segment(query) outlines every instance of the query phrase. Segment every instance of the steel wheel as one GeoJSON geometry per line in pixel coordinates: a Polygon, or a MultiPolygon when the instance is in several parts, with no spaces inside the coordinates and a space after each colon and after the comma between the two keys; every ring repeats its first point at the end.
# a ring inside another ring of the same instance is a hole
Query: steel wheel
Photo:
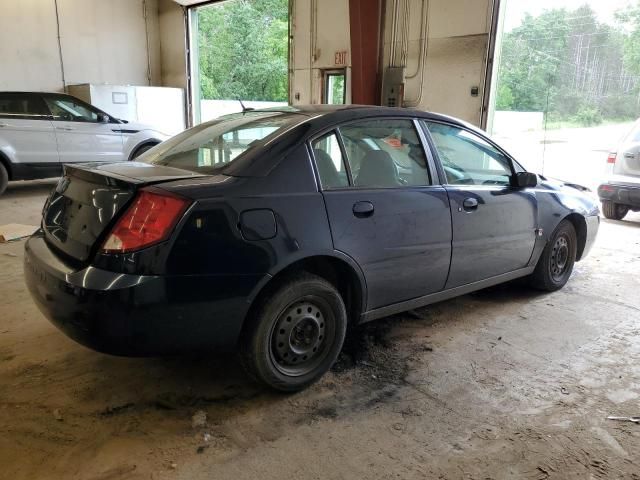
{"type": "Polygon", "coordinates": [[[241,361],[251,376],[277,390],[289,392],[301,390],[320,378],[336,360],[344,342],[347,325],[347,313],[342,297],[333,284],[321,277],[305,272],[300,272],[277,281],[257,299],[252,313],[244,327],[240,345],[241,361]]]}
{"type": "Polygon", "coordinates": [[[291,376],[301,376],[313,371],[326,357],[328,347],[335,333],[335,321],[328,305],[321,298],[310,296],[295,302],[285,309],[275,323],[271,335],[271,346],[270,355],[275,367],[283,374],[291,376]]]}
{"type": "Polygon", "coordinates": [[[560,281],[563,277],[569,263],[570,248],[568,235],[562,234],[557,237],[551,252],[551,256],[549,264],[550,274],[554,281],[560,281]]]}
{"type": "Polygon", "coordinates": [[[575,228],[571,222],[565,219],[561,221],[553,233],[539,258],[535,269],[533,273],[530,277],[530,281],[533,286],[540,289],[548,291],[554,291],[563,287],[569,279],[572,273],[574,264],[576,260],[578,242],[575,228]]]}

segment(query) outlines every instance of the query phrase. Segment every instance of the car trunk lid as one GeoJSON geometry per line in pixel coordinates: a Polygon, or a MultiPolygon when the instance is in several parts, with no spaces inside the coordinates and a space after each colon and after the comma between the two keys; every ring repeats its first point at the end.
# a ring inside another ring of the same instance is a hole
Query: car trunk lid
{"type": "Polygon", "coordinates": [[[153,165],[137,162],[119,163],[98,165],[92,164],[66,165],[63,176],[45,204],[42,225],[47,241],[65,254],[81,262],[87,261],[95,247],[112,224],[113,220],[133,198],[139,188],[164,182],[203,176],[199,174],[171,167],[153,165]]]}

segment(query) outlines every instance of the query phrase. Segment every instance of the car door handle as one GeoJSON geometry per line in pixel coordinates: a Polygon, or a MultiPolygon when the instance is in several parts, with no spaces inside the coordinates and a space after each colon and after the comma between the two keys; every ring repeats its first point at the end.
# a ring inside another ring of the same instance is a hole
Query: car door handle
{"type": "Polygon", "coordinates": [[[72,127],[56,127],[57,130],[70,131],[74,130],[74,128],[72,127]]]}
{"type": "Polygon", "coordinates": [[[634,159],[636,155],[632,153],[627,152],[627,153],[624,154],[624,158],[630,159],[634,159]]]}
{"type": "Polygon", "coordinates": [[[478,207],[478,201],[474,198],[470,197],[463,200],[463,209],[466,211],[472,211],[477,209],[478,207]]]}
{"type": "Polygon", "coordinates": [[[356,217],[361,218],[367,217],[371,216],[374,212],[374,206],[371,202],[367,201],[358,201],[353,206],[353,213],[356,217]]]}
{"type": "Polygon", "coordinates": [[[0,127],[8,127],[9,125],[5,123],[0,123],[0,127]]]}

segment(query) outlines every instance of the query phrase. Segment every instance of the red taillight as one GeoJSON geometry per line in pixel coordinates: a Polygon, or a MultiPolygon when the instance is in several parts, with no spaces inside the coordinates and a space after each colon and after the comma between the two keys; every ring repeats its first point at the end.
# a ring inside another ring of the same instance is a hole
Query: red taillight
{"type": "Polygon", "coordinates": [[[610,164],[615,164],[617,154],[614,152],[610,153],[609,153],[607,160],[607,163],[610,164]]]}
{"type": "Polygon", "coordinates": [[[141,190],[129,207],[113,228],[109,236],[102,247],[102,251],[108,253],[125,253],[141,249],[166,240],[190,203],[188,200],[167,194],[152,192],[154,191],[141,190]]]}

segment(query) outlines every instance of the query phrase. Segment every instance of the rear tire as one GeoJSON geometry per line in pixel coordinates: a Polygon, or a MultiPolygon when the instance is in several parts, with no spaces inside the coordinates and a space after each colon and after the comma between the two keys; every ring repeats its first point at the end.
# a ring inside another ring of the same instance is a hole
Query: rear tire
{"type": "Polygon", "coordinates": [[[621,220],[625,217],[629,210],[629,207],[625,205],[619,204],[609,201],[602,201],[602,211],[604,216],[608,219],[621,220]]]}
{"type": "Polygon", "coordinates": [[[577,251],[577,237],[575,229],[572,223],[567,220],[563,220],[554,231],[541,256],[537,264],[534,272],[530,278],[530,282],[533,287],[550,292],[558,290],[564,286],[570,278],[575,262],[577,251]]]}
{"type": "Polygon", "coordinates": [[[7,187],[9,179],[8,173],[6,169],[2,163],[0,163],[0,195],[2,195],[5,191],[7,187]]]}
{"type": "Polygon", "coordinates": [[[247,372],[257,380],[275,389],[286,392],[294,392],[305,388],[316,381],[331,368],[343,346],[347,324],[347,316],[344,302],[335,287],[323,278],[303,272],[285,280],[262,296],[245,326],[240,347],[241,360],[247,372]]]}

